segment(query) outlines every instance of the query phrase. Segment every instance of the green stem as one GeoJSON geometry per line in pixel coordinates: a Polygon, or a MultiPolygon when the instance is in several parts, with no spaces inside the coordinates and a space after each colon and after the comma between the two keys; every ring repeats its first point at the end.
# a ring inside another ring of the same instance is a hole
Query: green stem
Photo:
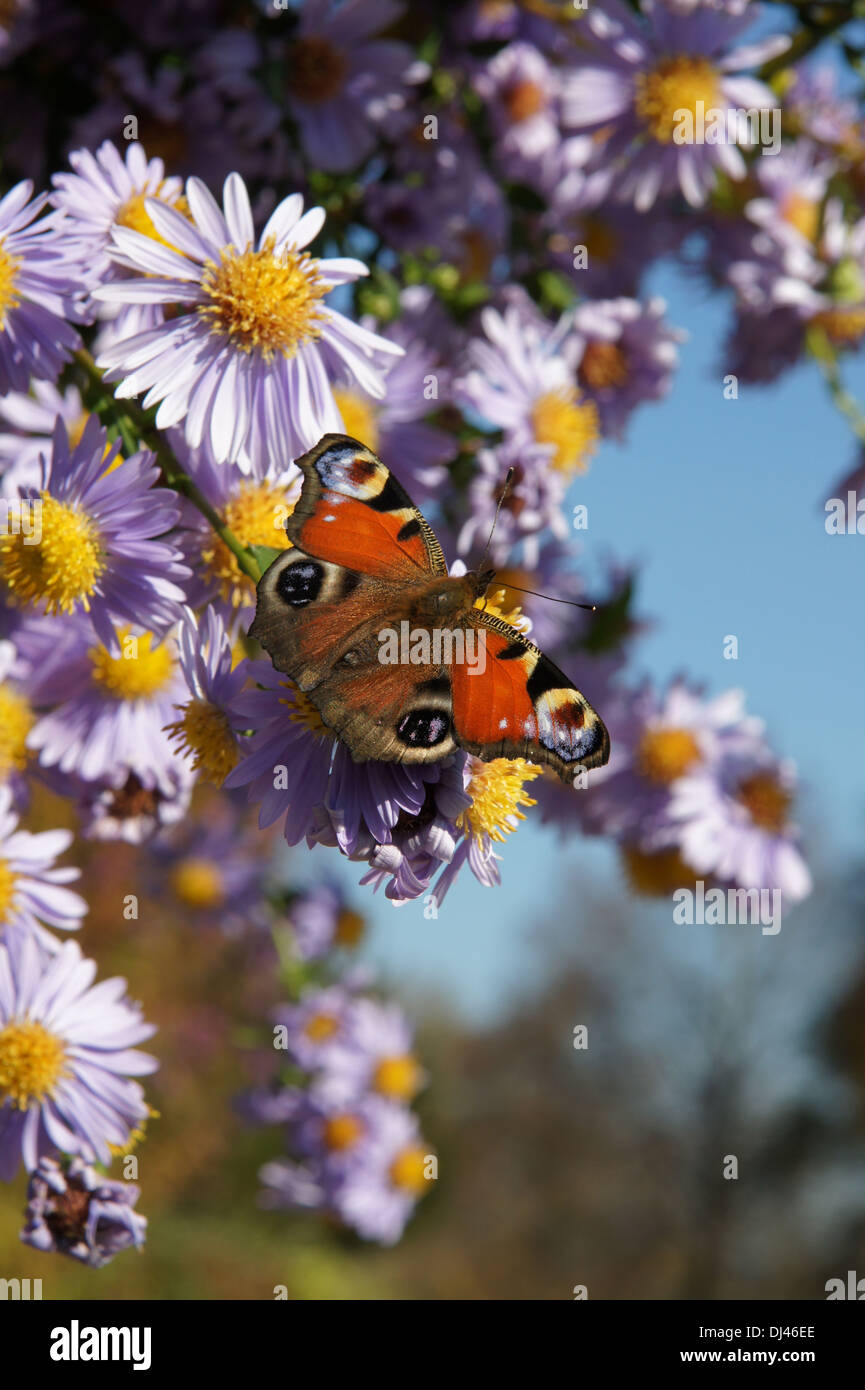
{"type": "Polygon", "coordinates": [[[207,520],[215,532],[235,557],[241,571],[257,584],[261,577],[261,568],[255,558],[225,523],[153,427],[144,410],[134,400],[120,401],[107,390],[103,377],[92,356],[85,348],[74,352],[74,360],[86,375],[85,405],[104,423],[113,426],[119,433],[126,455],[133,453],[142,445],[156,455],[167,486],[190,500],[207,520]]]}
{"type": "Polygon", "coordinates": [[[861,443],[865,444],[865,413],[854,396],[845,387],[841,379],[837,356],[828,342],[809,343],[812,356],[817,362],[827,386],[834,405],[845,418],[861,443]]]}

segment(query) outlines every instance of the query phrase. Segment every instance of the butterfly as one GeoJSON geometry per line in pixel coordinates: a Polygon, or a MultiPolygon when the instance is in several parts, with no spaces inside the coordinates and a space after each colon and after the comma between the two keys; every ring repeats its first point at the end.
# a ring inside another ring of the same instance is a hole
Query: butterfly
{"type": "Polygon", "coordinates": [[[558,668],[520,631],[475,604],[495,577],[491,569],[449,577],[442,549],[431,527],[383,462],[357,439],[330,432],[296,462],[304,475],[299,501],[284,526],[292,546],[271,563],[258,583],[256,616],[249,632],[319,712],[323,723],[347,745],[355,761],[379,760],[418,764],[438,762],[460,747],[484,760],[519,757],[551,767],[565,783],[573,783],[576,773],[608,762],[609,734],[598,714],[558,668]]]}

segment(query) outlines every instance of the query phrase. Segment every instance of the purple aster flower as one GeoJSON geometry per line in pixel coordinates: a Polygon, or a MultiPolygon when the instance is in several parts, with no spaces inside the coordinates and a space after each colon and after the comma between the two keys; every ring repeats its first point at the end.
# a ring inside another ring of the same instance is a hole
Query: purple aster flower
{"type": "Polygon", "coordinates": [[[16,500],[24,491],[40,488],[43,456],[50,456],[58,416],[72,441],[79,440],[88,416],[77,388],[71,384],[62,391],[51,381],[33,381],[29,392],[10,392],[0,398],[0,420],[12,428],[7,432],[0,433],[0,497],[16,500]]]}
{"type": "Polygon", "coordinates": [[[375,1108],[375,1124],[370,1126],[355,1152],[332,1196],[333,1209],[342,1221],[365,1239],[391,1245],[398,1241],[420,1197],[428,1190],[437,1170],[435,1156],[421,1137],[419,1123],[415,1115],[402,1107],[384,1102],[375,1108]]]}
{"type": "Polygon", "coordinates": [[[47,614],[87,613],[96,634],[105,645],[116,645],[115,625],[132,622],[163,632],[177,620],[185,594],[178,582],[189,574],[174,546],[161,537],[177,523],[180,505],[174,494],[156,486],[160,474],[150,454],[140,453],[119,462],[95,416],[87,422],[79,444],[71,449],[61,420],[56,425],[51,458],[44,461],[39,496],[29,495],[38,523],[38,542],[24,531],[0,537],[0,561],[6,584],[19,602],[43,604],[47,614]]]}
{"type": "Polygon", "coordinates": [[[134,1049],[155,1032],[125,996],[126,981],[117,977],[92,986],[97,965],[83,957],[77,943],[65,942],[53,957],[46,957],[31,936],[0,945],[0,1177],[12,1180],[21,1161],[32,1172],[41,1158],[63,1152],[93,1162],[110,1163],[112,1146],[124,1147],[149,1114],[141,1086],[129,1077],[152,1073],[158,1065],[155,1059],[134,1049]]]}
{"type": "Polygon", "coordinates": [[[279,1029],[286,1031],[278,1039],[279,1045],[295,1063],[307,1072],[319,1071],[328,1067],[331,1060],[350,1044],[352,1017],[358,1001],[355,992],[342,983],[306,990],[299,1003],[278,1007],[273,1016],[279,1029]]]}
{"type": "Polygon", "coordinates": [[[162,831],[168,830],[187,818],[195,777],[188,762],[176,759],[162,778],[161,785],[147,785],[132,771],[116,786],[108,782],[88,782],[65,775],[53,778],[49,769],[40,769],[40,777],[50,785],[55,780],[60,794],[75,797],[81,835],[86,839],[105,841],[121,840],[132,845],[141,845],[162,831]]]}
{"type": "Polygon", "coordinates": [[[167,730],[188,690],[178,664],[173,637],[157,643],[150,633],[124,630],[120,635],[119,656],[108,646],[93,643],[88,622],[70,616],[61,620],[33,620],[17,638],[21,651],[33,643],[40,647],[53,633],[54,641],[44,656],[38,680],[34,680],[32,698],[35,708],[44,710],[28,736],[28,746],[38,752],[40,767],[72,779],[69,792],[74,795],[81,781],[112,787],[117,793],[128,787],[131,773],[144,789],[158,789],[165,797],[177,796],[179,764],[185,760],[174,748],[167,730]]]}
{"type": "Polygon", "coordinates": [[[472,411],[516,441],[551,446],[550,467],[567,476],[587,470],[587,462],[599,439],[599,422],[596,404],[583,399],[574,378],[573,366],[562,352],[562,341],[569,329],[568,317],[555,327],[529,315],[513,303],[501,314],[493,308],[483,309],[480,320],[486,337],[471,340],[466,350],[466,369],[455,385],[454,395],[463,409],[472,411]]]}
{"type": "Polygon", "coordinates": [[[734,179],[742,179],[747,169],[739,146],[752,143],[747,120],[738,119],[735,112],[775,108],[775,98],[766,84],[740,74],[787,50],[790,37],[780,34],[740,47],[730,48],[752,19],[743,6],[731,8],[700,0],[686,7],[674,0],[644,0],[638,16],[621,0],[607,0],[589,7],[581,33],[587,49],[576,55],[563,100],[563,122],[574,128],[597,131],[610,129],[604,159],[617,162],[617,195],[643,211],[653,206],[659,194],[680,190],[692,207],[704,204],[719,171],[734,179]],[[698,124],[701,110],[707,121],[718,111],[724,123],[718,143],[681,142],[683,116],[698,124]]]}
{"type": "Polygon", "coordinates": [[[31,378],[55,380],[73,349],[79,345],[79,335],[67,320],[81,317],[75,301],[78,268],[65,249],[51,218],[34,221],[47,203],[46,194],[31,200],[33,185],[29,180],[17,184],[0,201],[0,392],[27,391],[31,378]]]}
{"type": "Polygon", "coordinates": [[[0,926],[3,930],[2,940],[8,944],[19,939],[34,937],[46,953],[59,952],[63,947],[48,929],[77,930],[87,910],[84,900],[65,885],[80,878],[80,870],[75,866],[55,867],[55,861],[72,843],[73,836],[69,830],[55,830],[34,834],[18,829],[18,819],[12,808],[12,795],[9,787],[0,788],[0,926]]]}
{"type": "Polygon", "coordinates": [[[541,52],[530,44],[516,41],[499,50],[474,76],[473,85],[485,102],[494,137],[494,151],[497,162],[507,177],[536,183],[539,164],[560,146],[559,111],[560,78],[557,70],[551,66],[541,52]]]}
{"type": "Polygon", "coordinates": [[[325,881],[299,893],[290,903],[286,914],[298,956],[303,960],[313,960],[324,956],[337,947],[354,947],[364,932],[364,918],[349,905],[346,896],[337,883],[325,881]]]}
{"type": "Polygon", "coordinates": [[[778,890],[794,903],[809,894],[812,880],[800,848],[798,828],[789,817],[796,786],[795,764],[775,759],[764,746],[746,746],[734,746],[708,767],[694,767],[672,787],[668,818],[674,823],[683,855],[696,872],[739,884],[742,888],[778,890]]]}
{"type": "Polygon", "coordinates": [[[20,661],[13,642],[3,639],[0,642],[0,783],[9,786],[15,805],[26,805],[29,790],[26,777],[28,766],[27,736],[36,718],[29,698],[26,666],[20,661]]]}
{"type": "Polygon", "coordinates": [[[725,749],[757,743],[763,726],[758,720],[745,715],[742,692],[733,689],[708,701],[680,680],[675,680],[661,697],[647,685],[634,692],[625,692],[604,709],[610,727],[612,752],[607,767],[591,772],[588,788],[577,795],[586,830],[631,842],[646,850],[680,843],[682,827],[672,821],[671,800],[681,779],[703,768],[713,769],[725,749]]]}
{"type": "Polygon", "coordinates": [[[42,1157],[30,1177],[24,1227],[21,1232],[21,1241],[39,1250],[67,1255],[93,1268],[101,1268],[128,1247],[143,1248],[146,1238],[147,1218],[133,1210],[140,1194],[137,1184],[107,1178],[79,1158],[72,1158],[65,1168],[53,1158],[42,1157]]]}
{"type": "MultiPolygon", "coordinates": [[[[295,1051],[295,1060],[315,1072],[310,1084],[312,1093],[333,1105],[346,1106],[369,1092],[397,1102],[410,1103],[426,1082],[425,1074],[413,1050],[413,1031],[402,1009],[395,1003],[383,1003],[364,996],[355,996],[345,1010],[338,1030],[318,1051],[317,1057],[310,1063],[295,1051]]],[[[319,1001],[327,996],[323,990],[316,998],[316,1022],[323,1018],[319,1001]]],[[[306,1043],[310,1025],[306,1023],[304,1037],[306,1043]]],[[[311,1055],[309,1047],[303,1055],[311,1055]]]]}
{"type": "Polygon", "coordinates": [[[223,800],[207,808],[207,819],[186,821],[169,837],[157,840],[151,845],[152,892],[159,898],[166,892],[180,904],[190,922],[197,926],[217,926],[227,935],[238,935],[251,926],[264,927],[270,920],[265,901],[267,841],[262,836],[245,833],[236,810],[223,800]]]}
{"type": "Polygon", "coordinates": [[[372,37],[403,15],[403,6],[391,0],[348,0],[338,5],[329,0],[309,0],[300,8],[297,34],[284,52],[286,106],[297,123],[305,155],[314,167],[337,172],[355,168],[372,153],[380,133],[399,134],[405,122],[400,118],[407,104],[407,85],[421,80],[429,73],[426,64],[415,62],[411,48],[406,43],[372,37]]]}
{"type": "Polygon", "coordinates": [[[252,212],[246,187],[239,175],[231,174],[224,185],[224,215],[203,182],[190,178],[185,191],[194,222],[151,198],[144,205],[166,246],[129,228],[113,228],[112,256],[141,275],[137,280],[99,287],[93,294],[107,302],[181,305],[183,310],[165,324],[106,349],[99,360],[113,379],[122,378],[115,394],[124,397],[146,392],[145,406],[161,403],[155,420],[160,430],[184,422],[185,439],[193,448],[208,438],[216,461],[262,457],[266,448],[293,459],[340,425],[329,378],[343,371],[377,399],[383,394],[381,359],[400,354],[400,348],[345,318],[325,301],[329,291],[368,273],[362,262],[350,258],[314,259],[303,249],[318,235],[326,216],[320,207],[303,212],[303,200],[298,193],[279,202],[255,246],[252,212]]]}
{"type": "Polygon", "coordinates": [[[823,63],[818,66],[804,66],[793,69],[793,79],[785,93],[785,122],[825,146],[856,149],[859,144],[859,110],[854,96],[843,97],[838,88],[838,73],[831,64],[823,63]]]}
{"type": "Polygon", "coordinates": [[[379,401],[355,385],[336,383],[334,393],[345,432],[379,454],[387,466],[397,470],[401,481],[413,497],[438,496],[449,475],[444,465],[454,457],[458,445],[453,436],[424,418],[447,402],[451,374],[436,350],[427,345],[414,329],[398,320],[383,335],[403,349],[403,354],[386,371],[384,396],[379,401]]]}
{"type": "Polygon", "coordinates": [[[540,533],[548,528],[562,541],[568,536],[568,527],[562,509],[566,486],[564,477],[550,468],[552,446],[512,439],[495,448],[480,449],[475,457],[476,467],[468,492],[469,513],[457,537],[457,549],[462,555],[484,546],[490,533],[509,469],[513,469],[513,479],[500,509],[489,553],[490,563],[496,567],[517,562],[516,547],[522,546],[522,564],[531,570],[538,562],[540,533]]]}
{"type": "Polygon", "coordinates": [[[646,302],[624,298],[588,302],[578,306],[573,315],[573,329],[564,349],[577,363],[577,380],[585,393],[597,406],[603,434],[621,438],[631,412],[641,403],[662,398],[668,393],[678,361],[677,344],[687,337],[682,330],[670,328],[664,321],[666,302],[656,296],[646,302]]]}
{"type": "Polygon", "coordinates": [[[182,716],[168,727],[167,731],[202,779],[219,786],[238,761],[240,725],[229,712],[232,702],[244,687],[247,676],[243,665],[233,670],[231,646],[219,615],[213,608],[207,609],[199,621],[188,607],[178,630],[181,668],[191,697],[176,707],[182,716]]]}

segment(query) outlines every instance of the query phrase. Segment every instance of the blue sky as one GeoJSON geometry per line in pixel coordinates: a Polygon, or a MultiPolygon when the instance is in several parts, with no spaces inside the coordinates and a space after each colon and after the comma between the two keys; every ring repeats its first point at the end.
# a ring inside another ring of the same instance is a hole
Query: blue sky
{"type": "MultiPolygon", "coordinates": [[[[828,536],[823,505],[836,480],[853,466],[856,442],[829,400],[817,370],[803,365],[769,388],[740,385],[738,400],[724,400],[721,359],[730,304],[669,264],[660,264],[646,287],[667,299],[669,320],[689,332],[672,392],[666,400],[635,414],[625,444],[602,446],[588,475],[572,488],[571,500],[589,505],[589,530],[580,533],[589,572],[608,555],[641,562],[637,607],[656,624],[637,644],[630,674],[662,682],[683,671],[715,692],[736,684],[746,691],[749,711],[764,718],[776,751],[796,759],[802,781],[800,817],[813,839],[813,862],[819,873],[861,852],[865,822],[864,646],[862,638],[861,583],[865,536],[828,536]],[[739,637],[739,660],[723,660],[722,645],[726,633],[739,637]]],[[[484,890],[464,871],[435,920],[424,919],[422,902],[397,908],[359,888],[355,894],[374,925],[366,953],[402,998],[433,991],[478,1022],[491,1019],[538,976],[530,932],[534,922],[564,907],[559,898],[570,865],[596,889],[619,882],[616,856],[609,845],[574,836],[566,842],[527,821],[504,849],[502,889],[484,890]]],[[[347,885],[357,884],[358,868],[320,850],[298,871],[337,869],[347,885]]],[[[865,401],[865,364],[855,358],[844,368],[847,385],[865,401]]],[[[579,903],[574,906],[574,932],[580,931],[579,903]]]]}

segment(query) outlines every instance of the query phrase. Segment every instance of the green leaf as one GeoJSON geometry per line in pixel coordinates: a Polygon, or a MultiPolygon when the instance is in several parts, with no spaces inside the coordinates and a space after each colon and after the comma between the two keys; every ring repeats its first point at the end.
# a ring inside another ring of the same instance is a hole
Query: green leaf
{"type": "Polygon", "coordinates": [[[259,566],[263,575],[270,566],[277,559],[284,554],[284,549],[275,548],[259,545],[250,545],[247,548],[259,566]]]}

